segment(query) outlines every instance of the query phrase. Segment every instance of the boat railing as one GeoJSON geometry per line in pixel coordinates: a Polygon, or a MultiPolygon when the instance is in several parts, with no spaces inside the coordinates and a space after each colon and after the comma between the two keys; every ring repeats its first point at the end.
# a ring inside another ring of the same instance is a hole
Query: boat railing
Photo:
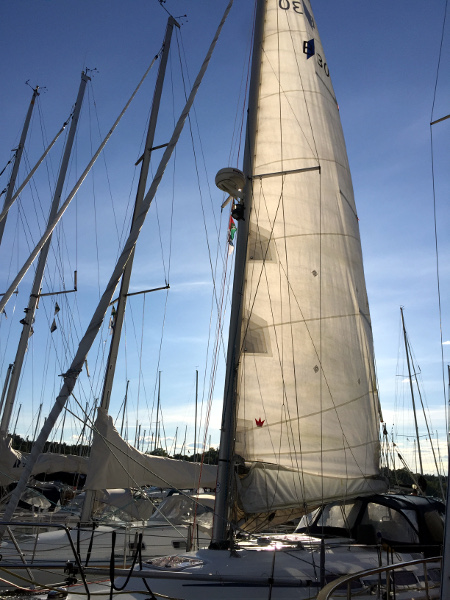
{"type": "MultiPolygon", "coordinates": [[[[15,548],[20,562],[14,563],[3,556],[0,549],[0,572],[18,577],[16,573],[10,572],[23,569],[28,573],[28,579],[24,577],[19,578],[37,587],[48,589],[53,586],[40,584],[36,581],[31,570],[37,566],[33,561],[28,562],[11,527],[17,528],[22,532],[30,528],[36,535],[37,541],[37,529],[43,529],[46,531],[53,529],[58,529],[64,531],[71,552],[73,557],[73,564],[68,557],[65,570],[68,576],[66,582],[76,582],[75,574],[81,577],[84,588],[88,598],[91,596],[85,576],[84,567],[82,564],[80,554],[75,545],[70,533],[69,528],[60,523],[40,522],[42,523],[30,522],[15,521],[0,521],[0,527],[4,528],[15,548]]],[[[39,562],[38,569],[54,569],[56,566],[54,560],[47,563],[39,562]]]]}
{"type": "Polygon", "coordinates": [[[409,567],[414,566],[423,565],[424,587],[425,596],[420,596],[426,600],[431,600],[429,580],[427,566],[430,563],[439,563],[440,567],[442,566],[442,555],[435,557],[423,558],[410,561],[402,562],[358,572],[342,576],[325,585],[320,591],[317,596],[317,600],[329,600],[334,592],[339,589],[342,590],[345,586],[347,590],[347,600],[352,599],[352,582],[363,579],[369,576],[386,574],[386,581],[385,588],[386,598],[391,598],[391,591],[394,591],[394,581],[391,580],[391,574],[397,570],[403,570],[409,567]]]}

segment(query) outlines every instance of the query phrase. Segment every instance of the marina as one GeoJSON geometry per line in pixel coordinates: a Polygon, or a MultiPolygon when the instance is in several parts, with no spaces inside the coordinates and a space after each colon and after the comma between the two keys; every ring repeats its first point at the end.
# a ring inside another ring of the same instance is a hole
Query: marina
{"type": "MultiPolygon", "coordinates": [[[[195,66],[188,73],[182,36],[194,17],[175,12],[184,2],[155,2],[150,12],[166,18],[164,42],[153,42],[149,66],[116,104],[114,126],[100,127],[91,83],[100,77],[100,68],[84,65],[78,95],[65,122],[65,153],[57,170],[46,164],[54,204],[46,225],[40,195],[33,191],[35,219],[21,196],[6,220],[2,252],[15,256],[6,267],[0,304],[3,393],[1,476],[5,499],[1,524],[3,582],[48,586],[48,598],[98,594],[182,598],[328,598],[349,597],[445,598],[448,581],[444,528],[447,457],[445,335],[446,272],[438,258],[447,251],[439,233],[447,217],[442,217],[442,133],[431,135],[431,198],[426,210],[418,185],[407,200],[427,211],[429,222],[408,248],[409,261],[391,262],[394,242],[405,243],[418,211],[406,211],[403,224],[390,231],[395,213],[406,207],[388,198],[391,213],[382,228],[375,226],[386,198],[382,187],[404,167],[403,159],[383,167],[394,141],[386,139],[376,167],[367,138],[364,153],[350,155],[352,172],[357,174],[355,203],[342,124],[371,118],[330,82],[335,80],[334,60],[325,42],[336,23],[320,3],[258,0],[251,6],[216,5],[201,33],[189,38],[195,66]],[[387,336],[396,337],[385,312],[398,292],[411,297],[413,310],[401,308],[402,356],[383,362],[387,336]],[[100,138],[85,145],[81,167],[81,132],[75,133],[85,86],[100,138]],[[17,305],[34,273],[15,361],[8,364],[17,305]],[[65,471],[78,479],[45,504],[45,486],[65,471]],[[153,85],[140,127],[129,106],[144,108],[139,90],[156,63],[153,85]],[[131,147],[131,133],[139,143],[125,162],[133,183],[126,193],[118,157],[131,147]],[[33,534],[24,535],[17,510],[27,495],[33,534]],[[419,362],[410,343],[419,316],[429,335],[422,336],[419,362]],[[168,545],[151,538],[155,518],[167,531],[168,545]],[[32,256],[40,258],[37,269],[24,259],[41,236],[32,256]],[[186,514],[176,523],[174,506],[186,503],[186,514]],[[360,184],[369,164],[378,178],[360,184]],[[170,72],[169,94],[162,89],[166,65],[170,72]],[[101,155],[103,175],[89,170],[101,155]],[[116,128],[125,127],[108,157],[116,128]],[[47,267],[44,256],[56,225],[47,267]],[[402,286],[409,264],[416,274],[402,286]],[[434,317],[422,309],[435,301],[434,317]],[[73,454],[61,451],[71,438],[73,454]],[[35,531],[39,512],[44,532],[35,531]],[[107,497],[110,510],[98,512],[107,497]],[[238,56],[242,71],[232,73],[238,56]],[[102,177],[108,193],[99,192],[102,177]],[[116,193],[129,201],[117,204],[116,193]],[[97,545],[104,532],[109,542],[97,545]],[[423,249],[434,237],[434,249],[423,249]],[[28,477],[43,477],[44,485],[28,477]]],[[[438,69],[430,125],[446,122],[441,96],[444,77],[438,69]]],[[[27,124],[11,162],[17,171],[27,124]]],[[[41,85],[34,87],[30,108],[44,95],[41,85]]],[[[5,188],[5,206],[15,181],[5,188]]],[[[349,52],[335,52],[344,64],[349,52]]]]}

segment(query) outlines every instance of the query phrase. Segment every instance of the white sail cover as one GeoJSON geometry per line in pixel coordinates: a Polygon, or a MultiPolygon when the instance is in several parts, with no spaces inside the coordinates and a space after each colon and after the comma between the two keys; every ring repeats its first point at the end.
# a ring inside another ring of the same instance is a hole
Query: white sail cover
{"type": "Polygon", "coordinates": [[[22,455],[19,451],[13,449],[11,443],[11,438],[2,436],[0,439],[0,485],[5,486],[18,480],[20,476],[22,467],[24,463],[22,455]]]}
{"type": "Polygon", "coordinates": [[[310,507],[329,500],[382,491],[386,486],[379,478],[379,408],[374,367],[372,333],[363,269],[358,220],[340,118],[328,68],[309,1],[271,0],[266,2],[252,182],[253,196],[250,219],[242,314],[241,343],[237,385],[237,416],[236,453],[244,459],[248,472],[238,482],[240,506],[249,514],[296,506],[310,507]]]}
{"type": "Polygon", "coordinates": [[[49,452],[40,454],[37,462],[33,468],[32,474],[44,473],[49,474],[60,472],[69,473],[87,474],[88,464],[88,458],[86,457],[74,455],[65,455],[49,452]]]}
{"type": "MultiPolygon", "coordinates": [[[[49,475],[57,472],[86,474],[88,459],[84,457],[73,455],[62,455],[54,453],[42,453],[39,457],[32,470],[33,476],[42,473],[49,475]]],[[[0,485],[5,486],[18,480],[27,461],[27,454],[25,454],[13,449],[11,443],[11,438],[7,437],[0,438],[0,485]]]]}
{"type": "Polygon", "coordinates": [[[215,488],[217,475],[217,465],[206,465],[145,454],[128,444],[120,435],[115,428],[112,419],[107,413],[105,409],[99,408],[95,428],[85,489],[92,490],[99,490],[109,488],[126,488],[150,485],[164,488],[193,489],[200,487],[215,488]]]}

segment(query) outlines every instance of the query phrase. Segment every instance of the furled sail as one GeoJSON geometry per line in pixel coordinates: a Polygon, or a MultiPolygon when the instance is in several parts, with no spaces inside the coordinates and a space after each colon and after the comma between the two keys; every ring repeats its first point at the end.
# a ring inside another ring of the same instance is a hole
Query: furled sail
{"type": "MultiPolygon", "coordinates": [[[[49,475],[60,472],[86,474],[87,472],[88,459],[84,457],[73,455],[62,455],[48,452],[40,455],[32,470],[32,474],[35,475],[42,473],[49,475]]],[[[5,486],[18,480],[26,463],[28,455],[13,449],[11,443],[11,438],[3,436],[0,440],[0,485],[5,486]]]]}
{"type": "Polygon", "coordinates": [[[51,452],[41,453],[36,464],[33,468],[32,474],[37,474],[42,473],[49,474],[61,472],[68,473],[73,473],[86,474],[88,467],[88,458],[86,457],[74,455],[64,455],[51,452]]]}
{"type": "Polygon", "coordinates": [[[18,451],[12,448],[11,438],[2,436],[0,439],[0,486],[6,486],[19,479],[24,461],[21,453],[18,451]]]}
{"type": "Polygon", "coordinates": [[[309,507],[338,498],[382,491],[386,486],[379,478],[379,428],[380,412],[374,367],[372,332],[363,269],[359,227],[343,133],[329,70],[308,1],[275,0],[266,3],[252,173],[252,205],[246,216],[249,226],[237,383],[236,454],[245,462],[238,480],[239,506],[247,513],[260,513],[291,507],[309,507]]]}
{"type": "Polygon", "coordinates": [[[112,419],[103,408],[99,408],[94,430],[94,434],[85,489],[90,490],[99,490],[109,488],[127,488],[148,485],[152,485],[164,488],[192,489],[200,487],[216,488],[217,467],[213,465],[206,465],[145,454],[134,448],[123,439],[115,428],[112,419]]]}

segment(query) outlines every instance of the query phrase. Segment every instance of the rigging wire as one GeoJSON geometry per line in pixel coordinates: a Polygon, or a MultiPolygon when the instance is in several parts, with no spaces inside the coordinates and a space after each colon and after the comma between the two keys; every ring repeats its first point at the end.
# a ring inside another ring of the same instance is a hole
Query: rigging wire
{"type": "MultiPolygon", "coordinates": [[[[155,57],[135,89],[105,138],[100,145],[95,154],[89,162],[86,168],[69,195],[61,206],[51,226],[54,227],[62,216],[87,175],[90,169],[107,143],[122,117],[127,110],[153,65],[157,57],[155,57]]],[[[28,259],[20,270],[18,274],[3,297],[0,301],[0,307],[3,308],[33,262],[51,233],[52,228],[44,234],[28,259]]]]}
{"type": "MultiPolygon", "coordinates": [[[[5,364],[7,350],[9,347],[9,341],[11,336],[14,323],[14,319],[7,317],[9,312],[10,317],[15,314],[19,297],[18,291],[17,291],[11,310],[0,312],[0,334],[4,328],[7,328],[5,335],[0,335],[0,345],[1,355],[0,372],[3,372],[5,364]],[[8,319],[8,326],[4,322],[8,319]]],[[[9,280],[11,275],[15,254],[17,263],[19,265],[19,249],[20,229],[19,225],[20,215],[16,210],[15,231],[13,236],[12,245],[8,267],[7,280],[9,280]]]]}
{"type": "MultiPolygon", "coordinates": [[[[98,296],[100,299],[102,293],[101,288],[100,265],[98,234],[99,229],[98,225],[97,208],[96,185],[96,171],[92,168],[91,175],[91,187],[93,208],[94,224],[94,234],[96,258],[97,272],[97,276],[98,296]]],[[[93,153],[92,124],[91,104],[89,102],[89,138],[90,150],[91,156],[93,153]]]]}
{"type": "MultiPolygon", "coordinates": [[[[156,392],[158,384],[158,374],[160,369],[160,365],[162,353],[162,349],[164,336],[165,325],[167,313],[168,306],[169,290],[167,290],[165,298],[163,314],[160,339],[158,351],[158,355],[156,363],[156,369],[154,390],[153,394],[154,400],[152,411],[150,419],[150,426],[153,421],[153,413],[156,396],[156,392]]],[[[150,431],[148,435],[151,435],[150,431]]]]}
{"type": "MultiPolygon", "coordinates": [[[[120,250],[120,244],[122,237],[119,232],[118,222],[115,203],[111,183],[107,160],[107,151],[106,147],[102,155],[102,156],[107,184],[107,189],[112,211],[118,244],[120,250]]],[[[88,88],[90,105],[92,103],[99,139],[103,139],[103,135],[101,129],[98,111],[94,93],[94,87],[92,83],[88,88]]],[[[124,221],[123,226],[126,225],[124,221]]]]}
{"type": "MultiPolygon", "coordinates": [[[[177,161],[177,148],[175,147],[173,155],[172,187],[170,211],[168,242],[168,256],[166,261],[159,210],[159,206],[157,196],[154,200],[156,215],[156,219],[163,271],[166,285],[169,285],[170,277],[172,253],[173,233],[174,208],[175,202],[175,181],[177,161]]],[[[160,337],[155,374],[155,381],[153,389],[153,400],[151,409],[150,410],[147,394],[145,388],[145,379],[143,379],[144,391],[150,427],[148,435],[150,440],[153,435],[151,428],[153,421],[153,416],[155,409],[159,374],[164,338],[165,323],[168,307],[168,292],[167,290],[164,304],[160,337]]],[[[172,117],[174,126],[176,122],[175,107],[174,74],[172,53],[169,57],[170,72],[172,117]]],[[[163,414],[161,410],[161,420],[163,431],[165,431],[163,421],[163,414]]],[[[177,28],[174,32],[178,41],[179,32],[177,28]]],[[[142,342],[141,344],[140,361],[142,358],[142,342]]],[[[139,381],[142,373],[140,369],[139,381]]]]}
{"type": "MultiPolygon", "coordinates": [[[[303,504],[306,505],[304,496],[305,490],[305,484],[303,466],[302,441],[302,437],[300,433],[300,416],[298,392],[294,352],[292,352],[292,365],[294,381],[295,399],[295,405],[297,420],[297,431],[294,433],[293,425],[288,402],[282,404],[287,412],[286,419],[286,425],[289,429],[287,433],[293,448],[293,455],[295,458],[295,466],[301,475],[302,484],[298,496],[303,498],[303,504]],[[296,452],[296,439],[298,439],[299,445],[299,452],[296,452]],[[299,461],[298,454],[300,454],[300,464],[299,461]]],[[[289,282],[289,269],[287,245],[286,217],[285,213],[284,192],[285,179],[283,176],[281,192],[281,213],[284,237],[284,259],[286,267],[286,277],[289,282]]],[[[282,86],[278,77],[279,107],[280,152],[281,170],[284,170],[282,105],[281,101],[282,93],[282,86]]],[[[288,310],[290,325],[291,348],[294,349],[293,313],[291,302],[291,290],[288,286],[288,310]]],[[[277,69],[277,73],[281,73],[281,63],[280,59],[279,36],[277,36],[277,40],[278,50],[277,54],[278,60],[277,69]]],[[[282,281],[283,275],[280,267],[279,274],[280,297],[282,297],[282,281]]],[[[283,362],[284,352],[283,347],[280,368],[283,375],[284,367],[283,362]]],[[[271,303],[272,321],[274,322],[273,308],[271,303]]],[[[297,63],[297,69],[301,80],[301,73],[297,63]]],[[[282,432],[279,441],[280,451],[281,447],[282,432]]],[[[285,386],[284,377],[282,374],[283,386],[285,386]]],[[[276,339],[276,327],[273,327],[276,339]]],[[[292,33],[289,25],[292,43],[292,33]]],[[[279,262],[281,268],[281,256],[279,262]]],[[[308,111],[308,107],[306,101],[305,103],[308,111]]],[[[280,423],[282,421],[280,413],[280,423]]],[[[292,55],[296,56],[295,51],[292,55]]],[[[281,312],[284,306],[281,306],[281,312]]]]}
{"type": "MultiPolygon", "coordinates": [[[[140,393],[142,387],[149,418],[150,428],[153,420],[153,413],[155,406],[155,392],[157,384],[157,378],[158,368],[156,372],[152,409],[150,410],[144,375],[142,369],[143,346],[144,332],[144,324],[141,325],[141,341],[139,345],[137,338],[136,327],[134,319],[132,306],[130,303],[129,308],[129,312],[131,316],[136,348],[140,348],[137,352],[139,357],[137,410],[139,410],[140,393]]],[[[165,250],[161,233],[162,229],[157,196],[155,196],[154,201],[156,213],[156,228],[158,233],[165,283],[169,286],[170,274],[170,268],[172,241],[172,226],[173,214],[174,192],[174,182],[172,188],[172,197],[171,220],[169,239],[169,249],[168,266],[166,266],[165,250]]],[[[152,108],[149,106],[146,124],[144,128],[140,147],[143,148],[145,141],[145,131],[147,130],[152,108]]],[[[163,329],[161,333],[158,364],[161,356],[163,329]]],[[[174,163],[172,180],[174,180],[176,157],[176,147],[174,150],[174,163]]],[[[173,96],[173,88],[172,91],[172,105],[174,109],[173,96]]],[[[175,116],[173,116],[174,127],[176,122],[175,116]]],[[[145,307],[145,298],[146,294],[144,292],[144,309],[145,307]]],[[[167,298],[164,312],[167,310],[167,298]]],[[[149,430],[149,439],[153,433],[149,430]]],[[[138,153],[142,157],[142,151],[138,153]]],[[[128,362],[126,358],[126,369],[128,362]]],[[[169,54],[169,61],[172,59],[169,54]]],[[[139,161],[135,165],[137,168],[139,161]]],[[[126,381],[129,378],[127,374],[126,381]]],[[[175,29],[175,33],[179,32],[175,29]]],[[[125,319],[124,325],[127,323],[125,319]]],[[[171,77],[174,77],[172,72],[171,77]]]]}
{"type": "MultiPolygon", "coordinates": [[[[13,163],[13,162],[15,159],[17,153],[17,149],[16,151],[14,151],[11,157],[7,162],[3,168],[0,172],[0,177],[1,177],[7,168],[9,164],[13,163]]],[[[7,186],[0,194],[1,195],[3,195],[5,192],[7,188],[7,186]]]]}
{"type": "MultiPolygon", "coordinates": [[[[228,270],[228,244],[226,244],[223,258],[221,262],[223,275],[221,285],[217,286],[219,259],[221,255],[221,225],[217,225],[216,212],[213,201],[207,173],[205,155],[196,111],[194,106],[193,119],[189,118],[189,129],[194,160],[198,191],[201,207],[213,288],[211,303],[209,330],[203,381],[203,389],[200,413],[200,422],[203,422],[203,414],[205,410],[203,445],[206,448],[214,392],[217,373],[220,346],[225,359],[226,351],[223,336],[223,324],[226,307],[225,300],[228,296],[227,279],[229,287],[230,279],[226,276],[231,274],[231,270],[228,270]],[[204,168],[216,235],[216,256],[214,262],[212,258],[212,245],[209,239],[205,205],[200,180],[200,172],[195,140],[198,139],[200,154],[204,168]],[[211,354],[211,366],[208,366],[210,352],[214,306],[216,307],[217,317],[213,347],[211,354]],[[210,373],[206,405],[205,409],[206,377],[209,368],[210,373]],[[195,124],[196,138],[194,134],[194,128],[195,124]]],[[[186,54],[182,46],[184,60],[186,64],[186,54]]],[[[186,66],[187,79],[188,71],[186,66]]]]}
{"type": "Polygon", "coordinates": [[[437,226],[437,211],[436,196],[435,173],[433,133],[433,122],[439,76],[442,54],[445,28],[448,9],[448,0],[445,1],[444,15],[441,36],[437,68],[430,119],[430,140],[431,162],[432,187],[433,203],[434,230],[435,242],[436,270],[436,277],[438,301],[441,350],[441,357],[443,392],[444,401],[447,441],[447,446],[450,442],[450,432],[448,426],[448,408],[446,400],[447,395],[445,376],[445,368],[442,323],[442,314],[441,291],[440,278],[439,255],[439,250],[437,226]]]}
{"type": "MultiPolygon", "coordinates": [[[[205,157],[198,122],[196,110],[194,106],[192,120],[190,114],[188,118],[189,126],[189,130],[196,174],[198,191],[201,208],[211,274],[213,289],[213,302],[215,301],[216,309],[218,317],[218,328],[215,335],[219,334],[219,338],[225,355],[225,346],[222,334],[221,319],[223,312],[223,294],[224,288],[222,284],[219,300],[216,282],[218,260],[220,249],[220,228],[217,223],[211,191],[208,178],[206,178],[210,201],[212,208],[213,221],[216,233],[216,240],[217,248],[215,262],[212,258],[212,248],[208,233],[208,226],[206,216],[206,212],[200,180],[199,160],[197,154],[193,126],[193,121],[196,127],[197,139],[199,140],[200,154],[203,160],[203,165],[205,165],[205,157]]],[[[204,443],[205,445],[208,433],[209,418],[212,404],[212,397],[214,388],[217,369],[217,357],[218,346],[216,342],[213,354],[213,362],[211,370],[206,418],[204,429],[204,443]]],[[[210,329],[208,337],[207,352],[207,360],[210,345],[211,333],[212,305],[210,316],[210,329]]],[[[181,69],[182,67],[181,58],[182,56],[186,65],[186,54],[184,50],[184,46],[181,45],[181,51],[179,52],[181,69]]],[[[202,416],[204,407],[204,402],[205,384],[203,388],[201,411],[202,416]]],[[[223,265],[223,273],[226,274],[226,261],[228,257],[228,252],[223,265]]],[[[186,68],[186,77],[187,83],[189,86],[189,76],[187,66],[186,68]]],[[[204,373],[204,383],[206,378],[207,366],[206,361],[204,373]]],[[[183,75],[183,82],[186,97],[186,82],[183,75]]]]}
{"type": "Polygon", "coordinates": [[[234,145],[233,141],[237,135],[236,143],[237,147],[236,160],[236,166],[239,167],[240,156],[242,148],[242,141],[245,136],[246,112],[246,101],[248,97],[251,73],[252,51],[253,41],[255,32],[256,12],[257,3],[255,1],[254,5],[252,23],[252,29],[251,33],[248,37],[248,43],[246,51],[247,59],[246,63],[243,68],[237,103],[238,108],[241,103],[242,107],[240,114],[237,108],[236,113],[229,158],[231,164],[232,149],[234,145]],[[245,80],[245,87],[244,84],[244,78],[245,80]]]}
{"type": "Polygon", "coordinates": [[[145,318],[145,308],[146,294],[143,294],[142,309],[141,332],[140,340],[139,357],[139,375],[138,379],[137,402],[137,416],[139,413],[139,404],[140,398],[141,382],[144,387],[145,392],[145,386],[142,369],[142,364],[143,346],[144,340],[145,318]]]}
{"type": "MultiPolygon", "coordinates": [[[[51,247],[51,251],[55,261],[55,275],[51,278],[48,264],[45,273],[45,282],[49,290],[55,290],[60,287],[55,284],[56,276],[65,291],[64,263],[62,252],[64,246],[66,250],[67,261],[69,265],[70,272],[72,273],[69,248],[64,226],[64,220],[56,230],[51,247]]],[[[62,295],[59,299],[63,308],[62,316],[58,317],[58,326],[61,330],[60,341],[61,339],[64,359],[67,362],[69,354],[72,350],[75,343],[74,335],[78,329],[78,339],[80,335],[81,318],[78,312],[78,322],[74,321],[70,304],[71,301],[67,295],[62,295]],[[67,327],[64,327],[64,323],[61,319],[65,316],[69,322],[67,327]]],[[[41,304],[47,317],[47,321],[49,325],[49,340],[53,345],[59,364],[59,372],[63,367],[60,357],[60,352],[57,346],[56,338],[50,330],[50,324],[57,315],[49,307],[45,299],[41,299],[41,304]]],[[[71,157],[71,168],[77,157],[76,150],[71,157]]],[[[52,396],[55,392],[55,378],[52,378],[53,385],[52,396]]],[[[44,391],[43,387],[41,394],[41,401],[43,401],[44,391]]],[[[41,129],[44,137],[44,125],[43,121],[41,129]]],[[[50,303],[53,309],[53,299],[50,303]]],[[[55,375],[57,365],[55,361],[55,375]]],[[[76,304],[76,293],[74,299],[76,304]]],[[[76,247],[77,245],[77,235],[76,237],[76,247]]],[[[44,376],[43,381],[47,381],[44,376]]]]}
{"type": "MultiPolygon", "coordinates": [[[[168,241],[169,248],[168,253],[168,267],[166,279],[166,284],[169,285],[170,279],[172,253],[173,231],[175,200],[175,183],[178,161],[177,162],[178,154],[177,146],[175,147],[174,152],[172,176],[172,192],[170,212],[169,243],[168,241]]],[[[173,65],[173,56],[171,53],[170,58],[170,67],[171,65],[170,74],[171,90],[172,112],[172,125],[174,128],[176,123],[175,106],[174,72],[173,65]]],[[[179,48],[178,41],[181,36],[176,28],[175,33],[178,48],[179,48]]]]}
{"type": "Polygon", "coordinates": [[[421,375],[421,371],[416,359],[408,335],[407,338],[407,347],[406,352],[409,352],[411,361],[412,371],[411,377],[414,379],[422,409],[422,411],[430,444],[437,475],[441,490],[442,497],[444,497],[441,472],[439,468],[436,452],[433,441],[432,432],[431,417],[429,408],[426,399],[422,393],[422,389],[424,389],[423,383],[421,375]],[[420,376],[422,385],[420,387],[418,376],[420,376]]]}

